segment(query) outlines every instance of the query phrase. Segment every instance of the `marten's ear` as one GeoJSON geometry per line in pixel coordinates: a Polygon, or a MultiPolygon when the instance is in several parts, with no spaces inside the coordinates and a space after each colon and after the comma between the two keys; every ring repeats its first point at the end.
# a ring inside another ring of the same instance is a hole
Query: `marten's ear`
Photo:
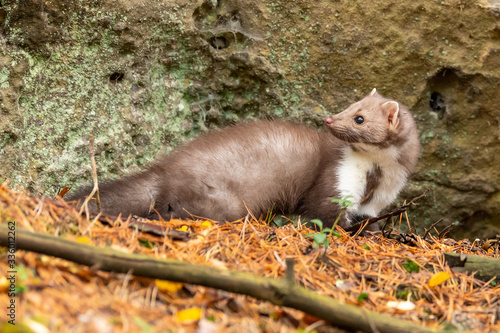
{"type": "Polygon", "coordinates": [[[373,88],[373,89],[369,95],[369,96],[373,96],[377,94],[377,92],[376,88],[373,88]]]}
{"type": "Polygon", "coordinates": [[[395,101],[388,101],[390,102],[386,102],[381,105],[382,109],[383,110],[384,110],[388,120],[390,128],[397,128],[397,127],[399,123],[399,104],[395,101]]]}

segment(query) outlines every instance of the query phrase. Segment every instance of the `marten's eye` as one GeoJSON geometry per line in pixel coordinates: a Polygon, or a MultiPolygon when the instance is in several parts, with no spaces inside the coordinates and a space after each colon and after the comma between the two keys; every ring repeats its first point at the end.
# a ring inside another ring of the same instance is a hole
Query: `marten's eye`
{"type": "Polygon", "coordinates": [[[357,117],[353,117],[355,118],[353,119],[355,123],[359,125],[363,124],[365,120],[364,119],[362,116],[355,116],[357,117]]]}

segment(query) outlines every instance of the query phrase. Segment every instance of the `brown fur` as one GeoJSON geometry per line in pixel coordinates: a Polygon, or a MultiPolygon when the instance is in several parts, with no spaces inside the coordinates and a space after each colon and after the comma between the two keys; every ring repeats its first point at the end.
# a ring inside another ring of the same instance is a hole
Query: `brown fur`
{"type": "MultiPolygon", "coordinates": [[[[363,132],[352,126],[352,106],[337,116],[335,128],[330,127],[332,133],[317,131],[303,125],[280,121],[257,121],[231,126],[218,131],[209,132],[176,149],[170,154],[160,159],[144,172],[100,185],[100,193],[103,211],[112,214],[148,216],[156,210],[164,219],[199,216],[221,221],[232,221],[244,216],[250,211],[256,216],[265,215],[272,205],[275,211],[284,214],[302,214],[309,218],[319,218],[327,225],[331,225],[340,212],[339,205],[331,203],[331,199],[340,197],[336,187],[335,171],[342,156],[341,152],[346,146],[361,142],[376,146],[394,144],[404,139],[404,134],[387,133],[374,116],[363,132]]],[[[366,116],[373,115],[376,110],[372,108],[372,95],[359,102],[359,111],[366,116]]],[[[367,196],[372,188],[376,188],[378,172],[368,175],[367,196]]],[[[91,191],[88,187],[74,195],[71,199],[81,199],[91,191]]]]}
{"type": "Polygon", "coordinates": [[[332,116],[332,124],[327,125],[333,135],[342,140],[351,143],[351,147],[355,150],[362,150],[366,149],[366,145],[381,149],[393,146],[399,148],[401,153],[399,162],[406,167],[409,174],[413,171],[418,161],[420,150],[420,142],[418,136],[417,128],[411,112],[403,105],[398,103],[399,109],[398,116],[398,122],[396,128],[389,126],[387,121],[390,111],[387,102],[397,103],[382,96],[374,89],[367,97],[351,105],[345,110],[339,114],[332,116]],[[354,123],[353,118],[358,115],[364,117],[366,123],[360,126],[354,123]]]}
{"type": "Polygon", "coordinates": [[[379,165],[375,165],[375,167],[367,173],[366,178],[366,182],[367,182],[364,194],[363,195],[363,203],[368,203],[373,197],[373,195],[379,184],[379,181],[382,175],[382,170],[379,165]]]}

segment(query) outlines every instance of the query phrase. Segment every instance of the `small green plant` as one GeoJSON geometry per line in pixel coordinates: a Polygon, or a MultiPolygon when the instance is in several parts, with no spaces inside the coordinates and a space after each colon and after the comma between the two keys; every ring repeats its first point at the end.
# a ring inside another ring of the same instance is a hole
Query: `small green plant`
{"type": "Polygon", "coordinates": [[[402,285],[398,285],[395,291],[395,298],[407,301],[405,300],[410,300],[410,299],[415,301],[421,298],[422,296],[422,291],[417,287],[411,286],[404,284],[400,284],[402,285]]]}
{"type": "Polygon", "coordinates": [[[270,209],[266,217],[266,220],[269,225],[273,224],[278,227],[282,227],[288,224],[292,224],[294,223],[293,218],[291,219],[286,218],[282,216],[279,216],[273,212],[275,205],[273,204],[270,209]]]}
{"type": "Polygon", "coordinates": [[[145,247],[150,249],[154,247],[153,246],[152,243],[148,240],[139,238],[138,240],[141,246],[145,247]]]}
{"type": "Polygon", "coordinates": [[[367,297],[369,297],[367,293],[360,293],[357,299],[357,301],[360,305],[363,301],[364,300],[369,298],[367,297]]]}
{"type": "Polygon", "coordinates": [[[267,222],[269,225],[272,221],[273,222],[274,217],[273,212],[274,204],[273,204],[270,209],[267,217],[267,222]]]}
{"type": "Polygon", "coordinates": [[[341,199],[339,199],[335,198],[330,201],[333,203],[337,203],[344,209],[348,207],[352,207],[353,206],[353,202],[348,199],[354,197],[350,195],[349,195],[341,199]]]}
{"type": "Polygon", "coordinates": [[[396,295],[395,295],[397,299],[407,300],[409,295],[410,295],[410,291],[409,290],[406,290],[402,291],[396,291],[396,295]]]}
{"type": "Polygon", "coordinates": [[[330,245],[328,237],[333,235],[341,239],[341,235],[335,231],[335,228],[342,215],[343,215],[348,207],[352,207],[354,203],[349,200],[352,196],[347,196],[341,199],[337,199],[335,198],[331,200],[332,203],[336,203],[341,206],[341,210],[334,223],[332,228],[323,228],[323,222],[318,219],[311,220],[310,222],[316,224],[320,229],[318,233],[310,233],[305,236],[308,237],[313,237],[314,241],[313,249],[317,247],[322,244],[326,248],[330,245]]]}
{"type": "Polygon", "coordinates": [[[349,195],[341,199],[337,199],[335,198],[330,201],[333,203],[337,203],[341,208],[341,210],[334,223],[332,227],[333,230],[335,230],[335,228],[342,215],[344,214],[348,207],[352,207],[353,206],[353,202],[349,200],[353,196],[349,195]]]}
{"type": "Polygon", "coordinates": [[[34,270],[28,268],[22,264],[20,264],[14,269],[17,273],[18,278],[16,286],[13,292],[17,295],[21,294],[21,293],[29,291],[29,288],[26,283],[29,279],[31,279],[36,276],[36,274],[34,270]]]}
{"type": "Polygon", "coordinates": [[[281,216],[275,216],[272,220],[271,222],[278,227],[282,227],[288,224],[292,224],[294,223],[293,221],[288,219],[281,216]]]}
{"type": "Polygon", "coordinates": [[[410,259],[406,259],[406,262],[403,264],[401,265],[410,273],[414,272],[418,273],[420,270],[420,266],[411,260],[410,259]]]}
{"type": "Polygon", "coordinates": [[[326,249],[329,245],[329,242],[327,238],[327,237],[331,232],[331,228],[327,228],[323,229],[323,225],[322,221],[318,219],[314,219],[314,220],[309,221],[317,225],[320,229],[318,233],[310,233],[305,236],[309,237],[313,236],[314,242],[313,248],[317,248],[317,247],[322,244],[326,249]]]}

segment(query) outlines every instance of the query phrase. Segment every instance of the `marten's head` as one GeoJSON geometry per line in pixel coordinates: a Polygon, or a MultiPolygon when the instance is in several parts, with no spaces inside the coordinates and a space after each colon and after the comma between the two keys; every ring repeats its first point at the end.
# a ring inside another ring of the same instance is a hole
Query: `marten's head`
{"type": "Polygon", "coordinates": [[[326,118],[325,123],[334,136],[355,146],[373,146],[381,148],[394,144],[402,139],[401,132],[405,118],[409,115],[409,111],[397,102],[383,97],[377,93],[376,89],[373,89],[371,93],[361,100],[351,105],[341,113],[326,118]]]}

